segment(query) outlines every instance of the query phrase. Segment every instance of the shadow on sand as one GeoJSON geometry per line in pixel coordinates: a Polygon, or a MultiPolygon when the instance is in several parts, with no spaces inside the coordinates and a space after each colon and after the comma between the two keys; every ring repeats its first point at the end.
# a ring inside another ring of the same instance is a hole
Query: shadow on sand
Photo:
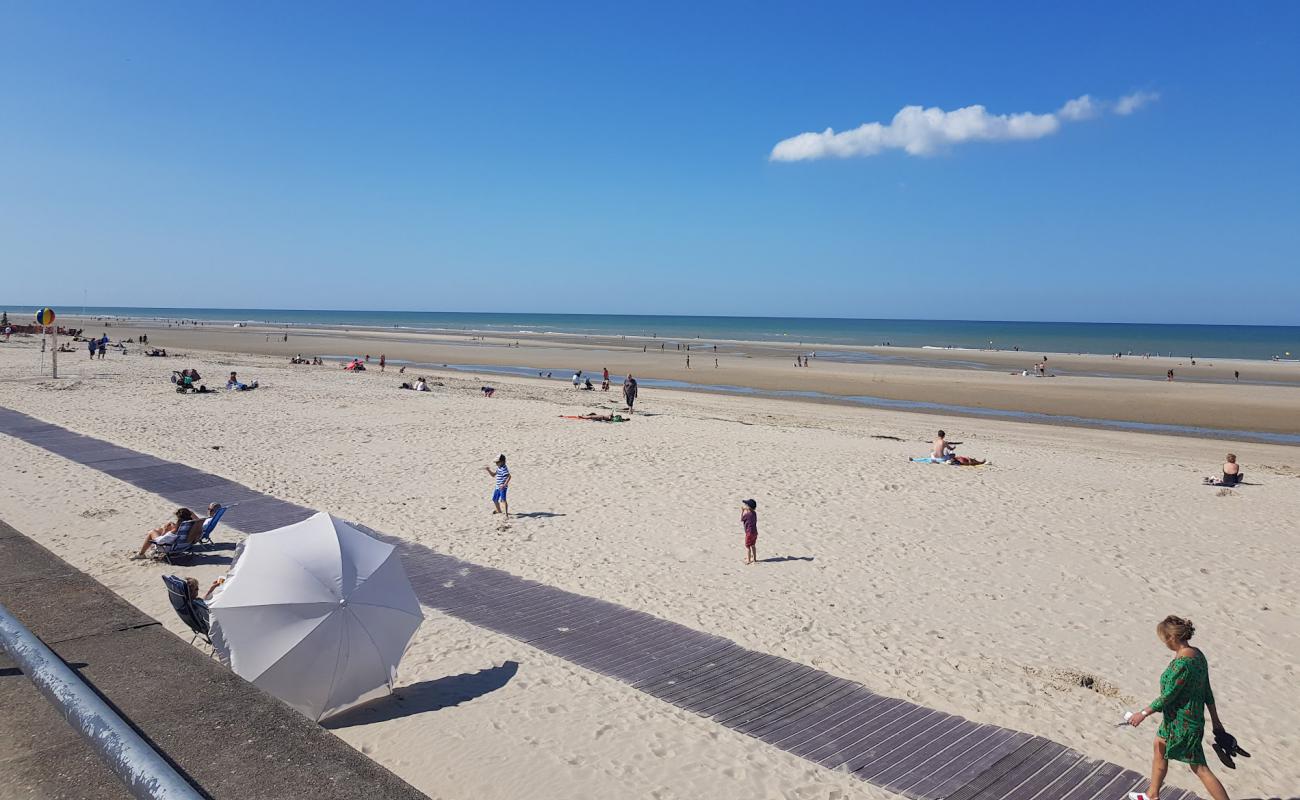
{"type": "Polygon", "coordinates": [[[565,514],[552,512],[539,511],[537,512],[513,513],[511,517],[518,518],[550,518],[567,516],[565,514]]]}
{"type": "Polygon", "coordinates": [[[518,661],[506,661],[501,665],[471,673],[465,673],[399,687],[389,696],[371,701],[325,720],[320,724],[329,729],[340,729],[362,724],[391,720],[458,705],[475,699],[503,687],[512,679],[519,669],[518,661]]]}
{"type": "Polygon", "coordinates": [[[814,561],[814,557],[808,556],[803,557],[787,556],[780,556],[762,559],[758,559],[758,563],[780,563],[796,561],[810,562],[814,561]]]}

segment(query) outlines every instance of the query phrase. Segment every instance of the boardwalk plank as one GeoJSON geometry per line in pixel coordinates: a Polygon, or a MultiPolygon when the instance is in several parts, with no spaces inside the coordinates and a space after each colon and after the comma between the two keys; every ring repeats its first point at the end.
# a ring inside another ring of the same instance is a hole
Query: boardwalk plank
{"type": "Polygon", "coordinates": [[[806,748],[811,749],[818,745],[813,741],[821,737],[823,744],[838,734],[835,730],[856,723],[868,715],[877,715],[900,703],[898,699],[869,694],[865,696],[857,696],[844,706],[833,710],[829,713],[773,740],[773,744],[798,755],[806,748]]]}
{"type": "MultiPolygon", "coordinates": [[[[998,800],[1011,795],[1020,796],[1021,787],[1039,777],[1038,787],[1045,785],[1061,775],[1077,760],[1078,754],[1056,743],[1045,740],[1042,746],[1005,772],[972,796],[977,800],[998,800]]],[[[989,770],[990,775],[1001,770],[989,770]]]]}
{"type": "Polygon", "coordinates": [[[701,706],[698,711],[729,727],[736,727],[740,721],[762,716],[765,709],[774,707],[792,695],[807,694],[825,673],[801,664],[781,659],[782,665],[770,673],[770,679],[759,683],[755,681],[753,686],[740,686],[719,697],[711,705],[701,706]],[[787,665],[792,665],[794,669],[787,669],[787,665]]]}
{"type": "Polygon", "coordinates": [[[987,767],[958,786],[955,781],[947,790],[941,789],[940,796],[952,800],[972,800],[983,790],[1026,761],[1037,756],[1044,748],[1054,744],[1045,739],[1034,736],[1025,740],[1013,750],[1002,755],[995,760],[991,760],[987,767]]]}
{"type": "Polygon", "coordinates": [[[883,725],[860,731],[841,740],[838,747],[818,760],[824,765],[834,768],[845,765],[852,771],[852,765],[878,747],[885,751],[912,738],[917,732],[926,730],[942,718],[941,712],[912,704],[907,704],[907,712],[883,725]]]}
{"type": "Polygon", "coordinates": [[[756,729],[776,721],[788,719],[794,714],[796,707],[806,707],[825,695],[838,689],[848,691],[853,687],[842,679],[808,668],[807,673],[775,690],[773,697],[755,698],[743,703],[724,716],[715,714],[713,718],[720,723],[760,739],[755,733],[756,729]]]}
{"type": "Polygon", "coordinates": [[[923,781],[951,773],[965,755],[996,734],[1001,729],[966,721],[947,734],[932,741],[930,747],[919,750],[910,757],[886,769],[872,778],[872,782],[896,792],[911,794],[908,790],[923,781]]]}
{"type": "Polygon", "coordinates": [[[888,759],[878,758],[865,760],[853,767],[853,771],[860,779],[883,786],[891,774],[896,777],[906,775],[944,750],[980,729],[978,725],[959,717],[947,716],[935,727],[929,730],[924,740],[908,748],[906,753],[891,753],[888,759]]]}
{"type": "Polygon", "coordinates": [[[848,703],[855,694],[870,695],[866,689],[857,684],[827,675],[831,679],[816,693],[800,698],[796,707],[789,707],[796,699],[790,698],[783,705],[774,706],[766,716],[743,724],[743,732],[770,743],[814,715],[824,717],[828,709],[848,703]]]}
{"type": "Polygon", "coordinates": [[[970,781],[1007,753],[1014,750],[1030,738],[1027,734],[1021,734],[1008,729],[996,728],[994,734],[980,741],[964,752],[954,755],[952,759],[930,775],[907,788],[910,796],[944,798],[950,792],[970,781]]]}

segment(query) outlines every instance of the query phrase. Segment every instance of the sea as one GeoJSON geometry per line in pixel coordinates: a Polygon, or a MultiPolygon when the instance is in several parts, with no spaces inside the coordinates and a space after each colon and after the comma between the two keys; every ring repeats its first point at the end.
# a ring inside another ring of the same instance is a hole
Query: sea
{"type": "MultiPolygon", "coordinates": [[[[1291,359],[1300,357],[1300,326],[1152,324],[1122,323],[706,316],[446,312],[208,308],[86,307],[55,309],[66,315],[278,325],[400,329],[490,334],[624,336],[682,340],[775,342],[805,345],[896,346],[965,349],[1040,351],[1044,353],[1145,354],[1184,357],[1259,359],[1291,359]]],[[[35,306],[5,308],[14,320],[25,320],[36,312],[35,306]]]]}

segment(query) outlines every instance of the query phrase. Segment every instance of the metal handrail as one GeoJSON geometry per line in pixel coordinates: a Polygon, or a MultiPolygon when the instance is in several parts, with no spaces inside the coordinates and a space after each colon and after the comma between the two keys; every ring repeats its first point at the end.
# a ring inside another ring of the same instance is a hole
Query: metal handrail
{"type": "Polygon", "coordinates": [[[141,800],[202,800],[203,796],[46,645],[0,604],[0,645],[70,725],[79,732],[107,765],[126,785],[132,796],[141,800]]]}

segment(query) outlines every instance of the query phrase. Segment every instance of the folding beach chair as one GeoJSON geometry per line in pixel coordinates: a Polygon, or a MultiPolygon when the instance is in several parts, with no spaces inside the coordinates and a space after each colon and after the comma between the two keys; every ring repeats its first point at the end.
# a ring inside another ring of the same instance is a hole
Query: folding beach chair
{"type": "Polygon", "coordinates": [[[172,542],[162,545],[155,543],[150,554],[151,558],[164,560],[169,564],[173,563],[172,559],[190,554],[198,542],[197,531],[195,537],[191,536],[195,523],[199,520],[188,520],[178,525],[175,538],[172,542]]]}
{"type": "Polygon", "coordinates": [[[182,620],[194,633],[190,644],[201,637],[204,643],[211,647],[209,612],[205,602],[190,598],[185,581],[176,575],[164,575],[162,578],[167,588],[171,605],[182,620]]]}
{"type": "Polygon", "coordinates": [[[211,538],[211,533],[217,526],[220,520],[227,510],[227,506],[222,505],[218,507],[215,513],[203,522],[202,531],[200,537],[194,546],[212,547],[214,544],[211,538]]]}

